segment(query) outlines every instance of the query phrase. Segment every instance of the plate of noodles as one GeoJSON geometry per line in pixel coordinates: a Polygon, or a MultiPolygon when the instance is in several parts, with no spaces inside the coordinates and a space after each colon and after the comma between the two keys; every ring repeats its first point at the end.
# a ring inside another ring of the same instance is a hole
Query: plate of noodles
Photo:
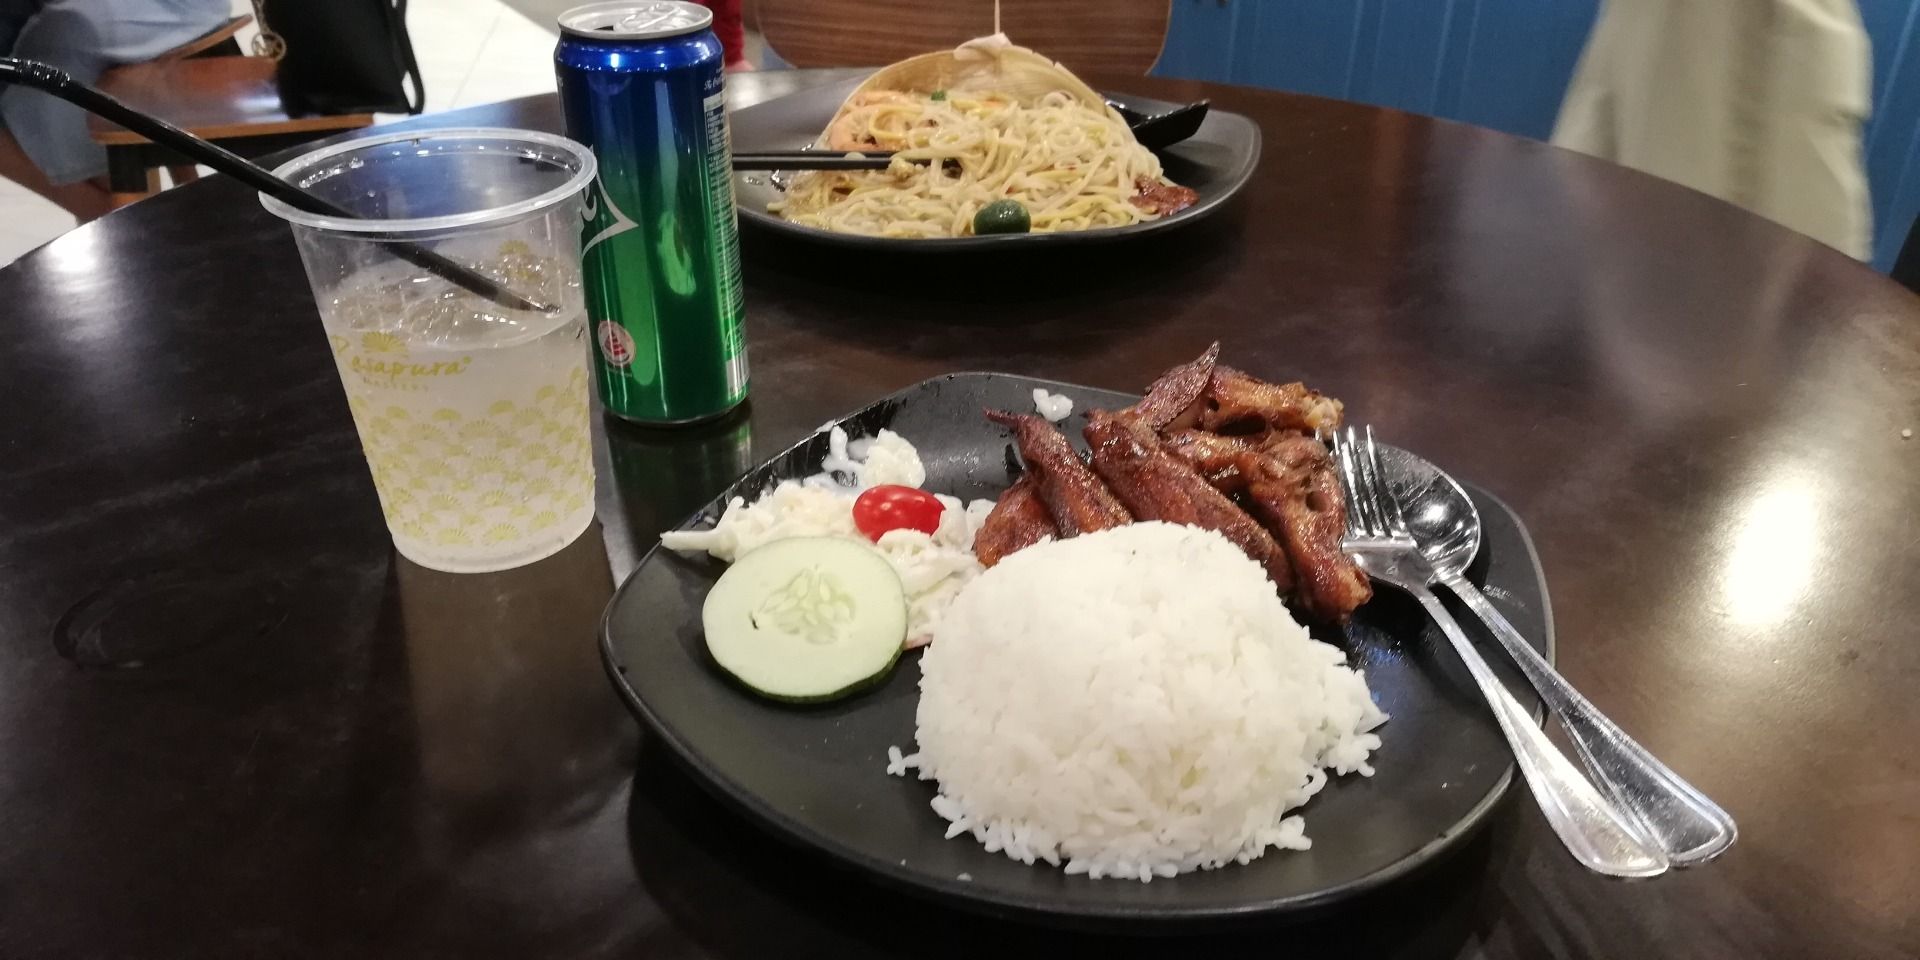
{"type": "MultiPolygon", "coordinates": [[[[738,111],[730,120],[736,152],[815,149],[837,153],[892,152],[894,161],[886,170],[743,172],[734,177],[741,219],[780,232],[849,245],[937,249],[1015,244],[1111,241],[1192,223],[1222,206],[1250,178],[1259,158],[1261,139],[1257,124],[1243,116],[1214,108],[1194,137],[1156,153],[1140,145],[1107,100],[1057,63],[997,35],[890,65],[863,79],[809,89],[738,111]]],[[[1117,97],[1148,113],[1173,106],[1128,95],[1117,97]]]]}
{"type": "MultiPolygon", "coordinates": [[[[1254,434],[1231,432],[1308,410],[1339,417],[1331,398],[1222,365],[1185,377],[1213,354],[1168,372],[1142,395],[998,373],[950,373],[907,388],[829,423],[761,464],[662,537],[612,599],[602,624],[602,654],[615,688],[633,711],[713,796],[765,828],[740,842],[788,840],[888,887],[973,909],[1070,923],[1117,919],[1162,923],[1306,910],[1383,886],[1463,843],[1512,781],[1513,756],[1447,642],[1411,599],[1387,591],[1328,612],[1308,601],[1328,561],[1284,536],[1283,562],[1295,575],[1284,606],[1275,570],[1215,530],[1146,513],[1138,498],[1201,503],[1195,484],[1233,484],[1225,473],[1200,474],[1207,432],[1232,444],[1254,434]],[[733,601],[721,585],[811,550],[801,565],[763,581],[774,588],[749,618],[756,629],[804,627],[805,644],[768,643],[757,665],[715,644],[733,601]],[[870,670],[826,678],[812,690],[769,685],[842,659],[853,648],[811,631],[850,629],[886,611],[893,647],[870,670]],[[924,494],[942,507],[935,525],[872,529],[860,506],[880,492],[924,494]],[[892,570],[869,583],[843,575],[834,555],[851,551],[892,570]],[[1135,429],[1158,430],[1166,456],[1200,455],[1178,479],[1135,429]],[[1130,519],[1094,530],[1098,500],[1117,495],[1130,519]],[[1162,465],[1144,473],[1106,469],[1144,458],[1162,465]],[[890,611],[868,603],[881,579],[891,592],[890,611]],[[1030,534],[1036,495],[1046,529],[1030,534]],[[1200,406],[1157,399],[1198,393],[1200,406]]],[[[1551,659],[1551,613],[1539,564],[1521,521],[1489,494],[1470,487],[1486,536],[1468,574],[1551,659]]],[[[1504,658],[1491,666],[1523,704],[1539,701],[1504,658]]],[[[1276,427],[1265,450],[1310,450],[1311,437],[1276,427]]],[[[1412,484],[1407,456],[1386,451],[1388,484],[1412,484]]],[[[862,888],[822,869],[818,882],[859,904],[862,888]]],[[[1302,532],[1315,522],[1304,516],[1259,521],[1302,532]]],[[[1290,461],[1319,471],[1325,459],[1290,461]]]]}

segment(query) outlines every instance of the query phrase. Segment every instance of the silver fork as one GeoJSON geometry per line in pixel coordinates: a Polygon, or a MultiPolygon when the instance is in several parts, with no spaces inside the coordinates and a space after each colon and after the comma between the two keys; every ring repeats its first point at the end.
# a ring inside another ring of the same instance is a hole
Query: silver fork
{"type": "Polygon", "coordinates": [[[1640,878],[1660,875],[1671,865],[1664,851],[1643,841],[1635,820],[1600,792],[1547,738],[1525,708],[1513,697],[1428,586],[1436,576],[1408,529],[1398,503],[1384,481],[1370,428],[1363,449],[1350,427],[1345,438],[1333,436],[1349,507],[1344,549],[1371,578],[1394,586],[1414,597],[1447,637],[1487,701],[1529,787],[1548,822],[1572,855],[1587,868],[1609,876],[1640,878]]]}

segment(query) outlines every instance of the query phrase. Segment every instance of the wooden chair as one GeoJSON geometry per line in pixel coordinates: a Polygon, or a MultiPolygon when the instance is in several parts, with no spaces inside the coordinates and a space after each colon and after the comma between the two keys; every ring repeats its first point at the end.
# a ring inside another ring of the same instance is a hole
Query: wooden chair
{"type": "Polygon", "coordinates": [[[239,55],[243,53],[237,41],[237,34],[254,21],[252,15],[240,15],[231,18],[223,24],[188,42],[154,57],[154,61],[185,59],[195,57],[221,55],[239,55]]]}
{"type": "MultiPolygon", "coordinates": [[[[748,16],[776,55],[797,67],[874,66],[941,49],[993,32],[995,0],[749,0],[748,16]]],[[[1018,44],[1029,47],[1077,71],[1144,74],[1157,62],[1168,27],[1172,0],[999,0],[1002,31],[1018,44]]]]}
{"type": "MultiPolygon", "coordinates": [[[[281,103],[273,59],[239,56],[235,34],[253,20],[239,15],[206,34],[146,62],[108,69],[97,87],[135,110],[151,114],[244,156],[255,157],[309,141],[334,132],[370,126],[372,114],[290,117],[281,103]]],[[[193,165],[185,157],[98,117],[89,116],[89,133],[107,152],[109,182],[116,208],[160,190],[159,171],[165,167],[176,184],[197,178],[193,165]]]]}

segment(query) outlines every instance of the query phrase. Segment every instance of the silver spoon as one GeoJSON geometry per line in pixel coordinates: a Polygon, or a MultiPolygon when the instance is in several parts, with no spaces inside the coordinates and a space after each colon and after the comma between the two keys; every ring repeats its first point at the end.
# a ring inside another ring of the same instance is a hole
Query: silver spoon
{"type": "Polygon", "coordinates": [[[1406,507],[1408,526],[1439,582],[1453,592],[1486,624],[1553,713],[1559,717],[1587,770],[1616,803],[1630,811],[1675,866],[1703,864],[1727,850],[1737,838],[1737,827],[1729,814],[1643,748],[1567,682],[1463,575],[1482,543],[1481,521],[1475,505],[1457,481],[1429,461],[1395,447],[1381,447],[1386,484],[1406,507]]]}
{"type": "Polygon", "coordinates": [[[1590,870],[1612,877],[1643,878],[1661,875],[1671,867],[1664,852],[1649,842],[1634,815],[1611,800],[1563,754],[1503,683],[1430,586],[1437,578],[1412,534],[1403,503],[1388,481],[1370,428],[1362,445],[1351,427],[1343,440],[1334,436],[1342,484],[1349,496],[1346,530],[1340,546],[1377,583],[1389,584],[1412,596],[1444,634],[1482,694],[1510,748],[1523,779],[1551,829],[1575,859],[1590,870]]]}

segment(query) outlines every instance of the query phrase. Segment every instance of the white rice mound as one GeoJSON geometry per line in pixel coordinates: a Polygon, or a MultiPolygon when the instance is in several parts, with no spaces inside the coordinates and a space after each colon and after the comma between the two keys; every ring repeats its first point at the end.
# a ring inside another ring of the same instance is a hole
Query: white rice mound
{"type": "Polygon", "coordinates": [[[1361,672],[1345,667],[1341,650],[1314,640],[1293,620],[1259,566],[1218,533],[1161,522],[1144,522],[1025,548],[969,581],[945,613],[922,663],[916,755],[889,754],[889,771],[939,781],[932,808],[949,823],[948,838],[969,832],[988,849],[1030,864],[1039,859],[1089,877],[1154,878],[1257,859],[1270,847],[1307,849],[1303,819],[1285,813],[1307,802],[1334,772],[1372,774],[1367,758],[1381,740],[1370,731],[1388,719],[1372,701],[1361,672]]]}

